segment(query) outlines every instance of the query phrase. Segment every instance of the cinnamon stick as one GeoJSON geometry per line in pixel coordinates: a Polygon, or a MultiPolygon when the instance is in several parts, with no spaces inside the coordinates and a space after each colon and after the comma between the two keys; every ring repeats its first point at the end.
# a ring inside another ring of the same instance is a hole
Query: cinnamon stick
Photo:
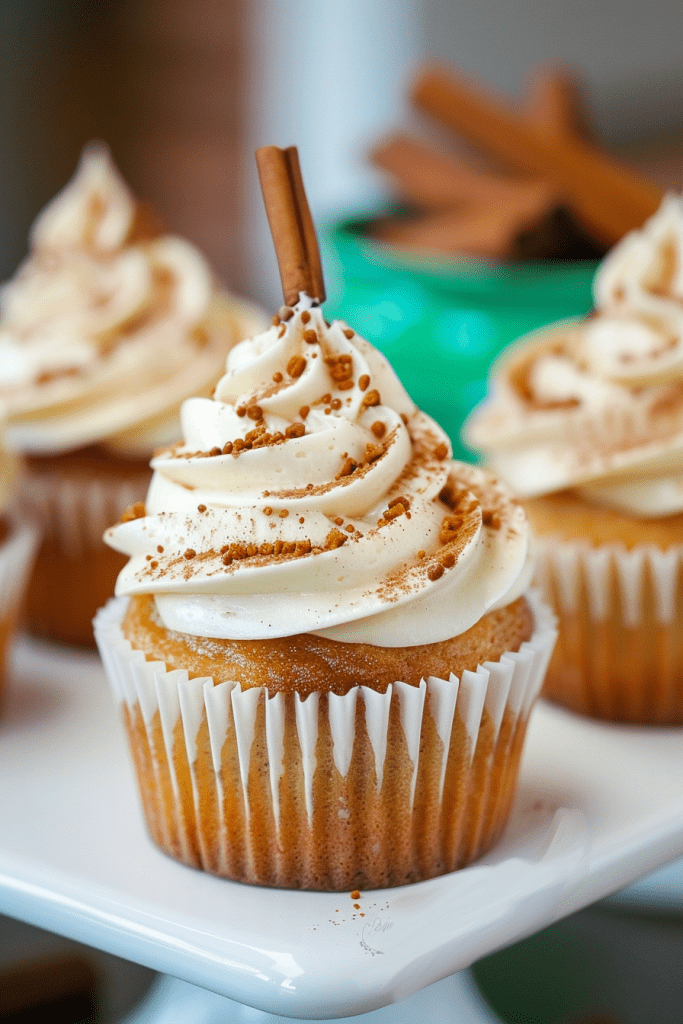
{"type": "Polygon", "coordinates": [[[296,147],[281,148],[267,145],[256,150],[256,159],[263,196],[279,267],[285,304],[289,306],[296,305],[302,292],[321,303],[325,300],[324,282],[317,238],[306,196],[296,147]]]}
{"type": "Polygon", "coordinates": [[[440,211],[403,219],[393,219],[376,222],[373,228],[373,237],[379,240],[406,250],[424,254],[448,254],[460,257],[470,256],[511,260],[535,258],[539,259],[554,254],[563,247],[561,234],[568,230],[557,201],[547,190],[540,188],[535,193],[531,192],[510,197],[507,203],[482,202],[464,208],[440,211]]]}
{"type": "Polygon", "coordinates": [[[475,88],[463,78],[446,69],[435,67],[425,72],[414,84],[412,97],[416,105],[446,127],[454,129],[517,171],[546,176],[558,187],[578,219],[597,237],[607,245],[615,243],[628,231],[638,227],[658,209],[663,193],[653,184],[642,180],[618,162],[593,148],[584,141],[536,126],[502,102],[475,88]]]}
{"type": "Polygon", "coordinates": [[[553,66],[543,66],[534,70],[527,91],[528,98],[524,108],[527,118],[539,127],[572,137],[591,141],[593,134],[581,87],[572,73],[565,69],[553,66]]]}
{"type": "Polygon", "coordinates": [[[541,185],[538,180],[511,178],[471,168],[449,155],[441,154],[407,136],[399,134],[388,139],[372,151],[370,156],[373,163],[393,176],[403,197],[418,205],[431,209],[450,208],[462,204],[507,202],[512,193],[516,194],[520,189],[534,191],[541,185]]]}

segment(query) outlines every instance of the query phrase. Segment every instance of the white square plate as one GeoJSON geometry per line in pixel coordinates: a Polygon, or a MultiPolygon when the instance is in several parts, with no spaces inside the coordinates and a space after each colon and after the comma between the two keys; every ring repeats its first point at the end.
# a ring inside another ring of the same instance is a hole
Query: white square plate
{"type": "Polygon", "coordinates": [[[145,832],[123,734],[97,657],[22,641],[16,652],[14,674],[0,722],[0,911],[273,1013],[321,1019],[359,1014],[396,1001],[555,920],[614,891],[683,853],[683,729],[622,727],[599,724],[542,704],[533,713],[514,812],[502,843],[474,866],[427,882],[389,890],[365,892],[354,902],[349,895],[283,891],[239,885],[184,867],[159,852],[145,832]]]}

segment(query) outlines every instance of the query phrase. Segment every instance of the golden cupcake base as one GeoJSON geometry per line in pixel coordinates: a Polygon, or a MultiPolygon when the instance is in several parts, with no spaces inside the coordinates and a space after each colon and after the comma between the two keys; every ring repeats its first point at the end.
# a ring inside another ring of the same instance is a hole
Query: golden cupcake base
{"type": "Polygon", "coordinates": [[[535,632],[519,650],[449,680],[432,677],[415,687],[396,681],[383,694],[361,685],[344,694],[312,693],[303,700],[295,693],[269,694],[266,689],[191,677],[185,669],[168,670],[164,663],[149,661],[125,639],[120,627],[127,601],[111,601],[98,615],[94,627],[107,674],[120,703],[136,771],[145,818],[152,838],[168,854],[186,864],[238,881],[269,886],[337,891],[394,886],[429,878],[463,867],[492,846],[504,828],[512,803],[529,712],[540,688],[555,637],[552,615],[534,599],[535,632]]]}

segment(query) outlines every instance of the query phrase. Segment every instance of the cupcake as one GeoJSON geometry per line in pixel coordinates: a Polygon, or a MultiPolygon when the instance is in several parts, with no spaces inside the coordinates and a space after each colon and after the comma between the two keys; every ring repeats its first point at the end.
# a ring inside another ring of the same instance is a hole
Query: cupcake
{"type": "Polygon", "coordinates": [[[184,397],[209,393],[222,371],[226,351],[252,326],[263,323],[252,310],[218,288],[202,255],[188,242],[163,232],[150,212],[133,198],[102,144],[89,145],[72,180],[39,216],[31,232],[29,256],[0,293],[0,396],[8,411],[7,444],[24,456],[27,470],[22,496],[24,504],[43,521],[44,538],[27,597],[27,625],[32,632],[57,640],[81,644],[92,643],[91,615],[111,593],[123,560],[101,543],[102,531],[128,506],[143,498],[149,481],[149,460],[156,446],[178,438],[178,409],[184,397]],[[61,599],[67,587],[70,601],[61,599]]]}
{"type": "Polygon", "coordinates": [[[559,616],[559,640],[549,668],[544,694],[574,710],[612,721],[683,724],[683,216],[683,198],[671,194],[643,228],[626,236],[601,263],[594,285],[595,313],[582,321],[557,324],[532,335],[511,347],[492,370],[490,397],[473,414],[465,428],[465,439],[521,498],[538,538],[538,581],[559,616]]]}
{"type": "Polygon", "coordinates": [[[95,632],[108,676],[121,706],[149,831],[162,850],[187,864],[239,881],[283,887],[334,890],[383,887],[425,879],[463,866],[492,846],[504,827],[513,798],[526,724],[554,642],[553,617],[536,597],[525,594],[530,573],[529,534],[524,511],[488,471],[451,460],[447,434],[415,407],[383,356],[341,322],[326,323],[319,305],[303,294],[293,307],[283,307],[270,329],[233,347],[212,398],[191,398],[181,408],[183,442],[153,458],[153,480],[140,516],[109,529],[105,540],[130,559],[117,580],[117,597],[96,616],[95,632]]]}
{"type": "Polygon", "coordinates": [[[35,525],[17,510],[15,501],[19,476],[18,460],[0,443],[0,703],[4,690],[9,650],[21,609],[38,540],[38,532],[35,525]]]}

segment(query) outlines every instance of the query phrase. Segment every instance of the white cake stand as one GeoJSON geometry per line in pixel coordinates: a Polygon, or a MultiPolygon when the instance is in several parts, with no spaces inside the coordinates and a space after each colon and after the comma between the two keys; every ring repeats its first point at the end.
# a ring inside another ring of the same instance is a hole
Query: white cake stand
{"type": "Polygon", "coordinates": [[[17,648],[13,679],[0,728],[0,912],[165,973],[129,1024],[182,1024],[336,1018],[367,1013],[376,1022],[426,1020],[495,1021],[476,995],[467,974],[451,977],[481,957],[619,889],[683,853],[683,730],[604,726],[541,704],[534,713],[523,762],[517,801],[503,841],[475,866],[425,883],[360,895],[293,892],[238,885],[182,866],[160,853],[145,834],[122,730],[97,657],[24,642],[17,648]]]}

